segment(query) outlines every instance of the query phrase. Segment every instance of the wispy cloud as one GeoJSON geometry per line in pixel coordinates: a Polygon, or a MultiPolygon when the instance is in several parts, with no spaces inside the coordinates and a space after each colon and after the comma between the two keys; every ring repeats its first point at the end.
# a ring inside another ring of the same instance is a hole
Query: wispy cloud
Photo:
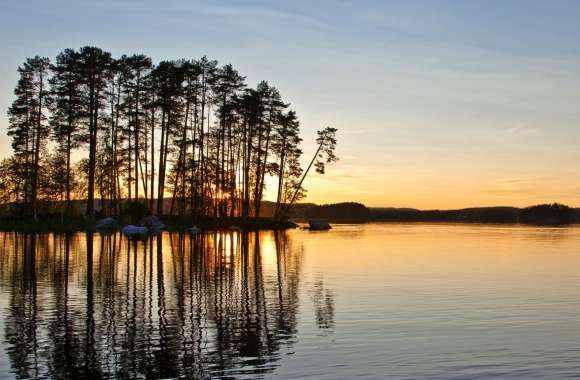
{"type": "Polygon", "coordinates": [[[523,176],[519,177],[504,178],[498,181],[491,187],[489,187],[481,192],[485,194],[500,195],[526,195],[543,192],[541,191],[548,186],[552,188],[557,188],[555,182],[557,177],[549,176],[523,176]]]}
{"type": "Polygon", "coordinates": [[[511,135],[521,136],[528,135],[538,135],[541,130],[540,128],[536,126],[532,126],[528,123],[524,122],[522,122],[506,129],[506,132],[511,135]]]}
{"type": "Polygon", "coordinates": [[[241,16],[248,17],[256,21],[261,20],[284,20],[294,22],[303,25],[308,25],[313,27],[330,31],[338,31],[333,25],[311,15],[292,10],[280,8],[273,8],[268,6],[256,4],[249,5],[245,4],[233,4],[207,7],[203,10],[209,14],[220,16],[234,17],[238,18],[241,16]]]}

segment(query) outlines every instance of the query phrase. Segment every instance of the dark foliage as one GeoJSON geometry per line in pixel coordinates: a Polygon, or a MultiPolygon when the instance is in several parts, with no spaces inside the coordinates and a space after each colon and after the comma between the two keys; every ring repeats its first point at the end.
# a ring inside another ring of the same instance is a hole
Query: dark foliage
{"type": "Polygon", "coordinates": [[[16,98],[8,111],[9,121],[8,132],[15,155],[0,162],[0,203],[5,204],[21,204],[20,210],[36,219],[43,205],[66,202],[64,207],[48,211],[54,214],[77,215],[81,208],[88,217],[127,214],[134,216],[144,213],[145,207],[137,202],[146,201],[149,210],[159,215],[187,215],[195,218],[260,218],[267,176],[277,177],[276,219],[284,219],[288,206],[304,197],[303,181],[312,165],[323,174],[325,165],[335,162],[336,129],[328,127],[318,132],[317,149],[312,162],[304,172],[301,167],[300,128],[298,117],[274,86],[263,80],[254,87],[248,87],[243,76],[229,64],[222,66],[204,56],[197,60],[167,60],[154,64],[149,57],[139,54],[116,57],[98,47],[86,46],[77,50],[65,49],[51,65],[48,58],[30,58],[18,69],[19,79],[14,91],[16,98]],[[74,207],[77,200],[82,200],[83,207],[74,207]]]}
{"type": "Polygon", "coordinates": [[[304,217],[310,219],[344,220],[363,221],[369,220],[370,216],[370,210],[365,206],[363,204],[351,202],[341,203],[317,206],[311,208],[305,211],[304,217]]]}
{"type": "Polygon", "coordinates": [[[472,208],[456,210],[421,210],[406,208],[375,208],[371,209],[371,220],[397,221],[431,221],[454,222],[491,223],[516,223],[518,220],[518,209],[511,207],[489,207],[487,208],[472,208]]]}
{"type": "Polygon", "coordinates": [[[130,218],[132,223],[136,223],[141,220],[146,216],[150,214],[150,210],[148,206],[145,202],[136,200],[134,201],[129,201],[124,204],[124,214],[130,218]]]}
{"type": "Polygon", "coordinates": [[[570,224],[576,222],[576,214],[575,210],[565,205],[555,203],[551,204],[545,204],[528,207],[520,210],[519,215],[519,219],[520,223],[546,225],[557,225],[570,224]]]}

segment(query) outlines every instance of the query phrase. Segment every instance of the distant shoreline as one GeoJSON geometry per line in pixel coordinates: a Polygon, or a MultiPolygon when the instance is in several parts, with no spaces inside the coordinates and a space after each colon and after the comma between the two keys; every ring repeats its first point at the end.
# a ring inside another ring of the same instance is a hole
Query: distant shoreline
{"type": "MultiPolygon", "coordinates": [[[[309,220],[301,219],[295,219],[285,222],[263,219],[259,221],[251,221],[244,223],[240,223],[229,221],[217,221],[192,224],[175,223],[171,221],[167,224],[167,228],[159,232],[166,231],[172,233],[188,233],[188,229],[195,225],[201,232],[234,231],[256,232],[263,231],[283,231],[291,229],[302,228],[301,224],[306,224],[309,220]]],[[[74,221],[64,222],[52,220],[35,221],[26,220],[16,223],[0,221],[0,233],[10,233],[41,234],[45,233],[68,234],[83,232],[90,232],[102,234],[113,233],[122,230],[118,228],[106,231],[100,231],[95,228],[95,222],[84,221],[75,219],[74,221]]],[[[411,225],[415,224],[482,225],[540,227],[549,227],[558,228],[578,225],[578,222],[565,224],[556,223],[552,224],[546,223],[530,224],[532,223],[510,222],[472,221],[458,220],[432,220],[424,219],[420,220],[400,219],[374,219],[362,220],[340,219],[323,219],[319,221],[325,221],[333,225],[362,225],[375,223],[380,224],[402,224],[411,225]]]]}
{"type": "MultiPolygon", "coordinates": [[[[177,232],[185,231],[194,226],[206,231],[237,229],[250,231],[261,230],[284,230],[298,227],[297,223],[306,223],[312,220],[317,220],[340,224],[359,224],[373,222],[402,223],[454,223],[477,224],[515,224],[545,226],[560,226],[580,223],[580,210],[554,203],[534,206],[526,208],[506,207],[486,207],[451,210],[422,210],[406,208],[369,208],[359,203],[351,202],[325,205],[307,204],[296,204],[291,208],[288,220],[277,220],[273,218],[274,207],[272,202],[262,202],[263,216],[257,218],[227,217],[220,218],[166,215],[160,217],[168,231],[177,232]]],[[[81,215],[66,217],[61,214],[44,214],[37,220],[19,215],[0,215],[0,231],[29,232],[62,232],[95,231],[95,224],[101,217],[92,218],[81,215]]],[[[142,217],[136,219],[127,215],[113,216],[120,226],[131,224],[140,224],[142,217]]]]}
{"type": "Polygon", "coordinates": [[[557,203],[540,205],[525,208],[509,207],[480,207],[451,210],[421,210],[409,208],[393,208],[367,207],[358,203],[339,203],[339,204],[316,206],[318,205],[302,206],[293,210],[294,220],[320,219],[336,223],[345,222],[435,222],[477,223],[512,224],[553,225],[575,224],[580,222],[580,208],[574,209],[557,203]]]}

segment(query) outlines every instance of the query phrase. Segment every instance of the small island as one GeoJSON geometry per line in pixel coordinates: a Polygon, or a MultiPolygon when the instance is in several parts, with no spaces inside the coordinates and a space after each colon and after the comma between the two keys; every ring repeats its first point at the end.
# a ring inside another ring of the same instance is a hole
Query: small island
{"type": "Polygon", "coordinates": [[[37,56],[27,59],[18,69],[19,79],[14,90],[15,99],[9,109],[8,133],[14,154],[0,162],[0,227],[7,229],[51,229],[90,230],[96,221],[105,217],[116,217],[123,222],[142,223],[143,217],[156,215],[170,225],[235,226],[249,228],[284,228],[291,225],[288,221],[291,207],[305,196],[304,180],[312,168],[323,175],[327,165],[335,161],[336,128],[326,127],[317,132],[315,150],[307,168],[300,166],[302,157],[300,124],[297,114],[282,97],[277,88],[263,80],[254,87],[247,86],[245,78],[230,64],[220,65],[210,58],[165,60],[155,64],[144,54],[123,55],[116,57],[97,47],[85,46],[78,49],[65,49],[53,59],[37,56]],[[275,207],[268,219],[263,216],[262,206],[268,176],[275,179],[275,207]]]}

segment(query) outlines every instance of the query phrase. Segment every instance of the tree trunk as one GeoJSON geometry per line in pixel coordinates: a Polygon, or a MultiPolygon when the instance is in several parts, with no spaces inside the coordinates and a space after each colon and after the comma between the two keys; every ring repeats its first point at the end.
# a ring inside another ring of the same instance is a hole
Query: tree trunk
{"type": "Polygon", "coordinates": [[[43,93],[43,87],[44,81],[43,74],[41,71],[39,74],[39,82],[40,84],[38,100],[38,111],[36,125],[36,140],[34,148],[34,161],[33,170],[32,193],[32,209],[34,221],[38,219],[37,210],[38,182],[39,168],[40,146],[41,133],[42,125],[42,115],[43,93]]]}
{"type": "Polygon", "coordinates": [[[97,113],[95,109],[97,108],[95,99],[97,95],[94,85],[94,78],[91,79],[89,98],[89,162],[88,185],[88,192],[86,212],[89,217],[93,217],[95,213],[94,206],[94,193],[95,177],[96,155],[96,123],[97,113]]]}
{"type": "Polygon", "coordinates": [[[297,195],[306,176],[314,163],[319,152],[322,147],[322,144],[320,144],[311,161],[309,165],[303,175],[291,199],[288,204],[287,203],[283,209],[284,212],[280,215],[281,217],[285,217],[295,200],[297,195]]]}

